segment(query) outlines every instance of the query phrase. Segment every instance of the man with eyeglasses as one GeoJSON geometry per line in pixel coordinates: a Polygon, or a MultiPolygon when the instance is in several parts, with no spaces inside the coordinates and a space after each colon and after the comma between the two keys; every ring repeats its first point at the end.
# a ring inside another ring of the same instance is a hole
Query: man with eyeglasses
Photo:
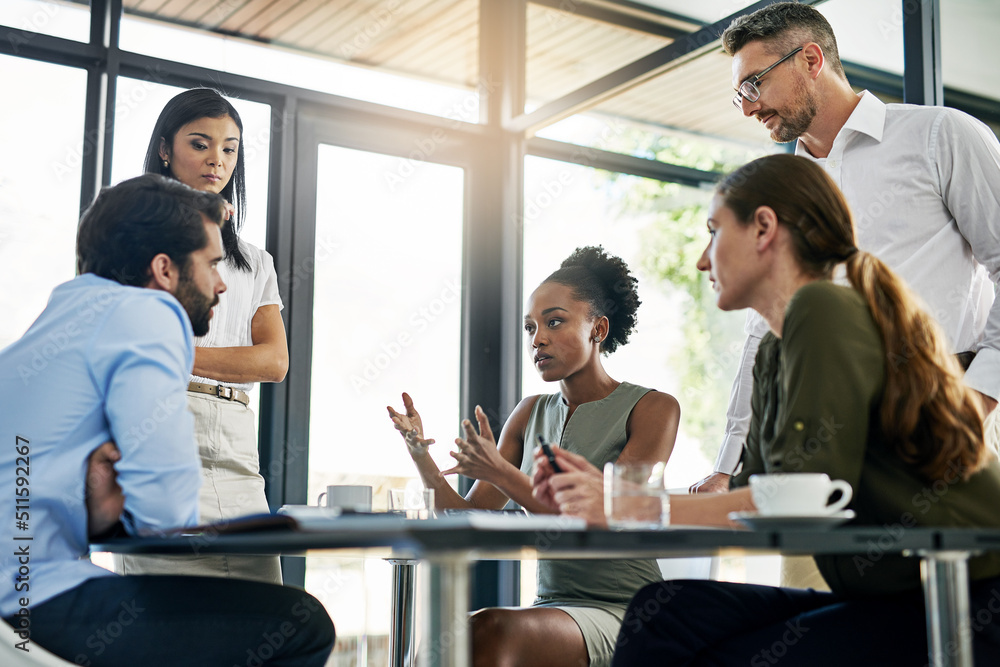
{"type": "MultiPolygon", "coordinates": [[[[723,46],[733,58],[734,104],[744,115],[761,122],[775,142],[796,141],[795,153],[820,162],[844,193],[854,213],[859,247],[877,254],[921,296],[944,329],[966,371],[966,383],[981,394],[987,412],[993,411],[1000,395],[1000,299],[994,304],[994,288],[988,276],[1000,276],[1000,145],[988,126],[955,109],[883,103],[868,91],[856,94],[846,79],[830,23],[810,5],[787,2],[773,4],[734,21],[722,35],[723,46]]],[[[758,314],[750,311],[746,325],[748,337],[730,399],[725,437],[712,474],[691,487],[695,493],[727,490],[750,426],[752,370],[757,347],[768,326],[758,314]]],[[[987,440],[995,446],[995,413],[987,421],[987,440]]]]}

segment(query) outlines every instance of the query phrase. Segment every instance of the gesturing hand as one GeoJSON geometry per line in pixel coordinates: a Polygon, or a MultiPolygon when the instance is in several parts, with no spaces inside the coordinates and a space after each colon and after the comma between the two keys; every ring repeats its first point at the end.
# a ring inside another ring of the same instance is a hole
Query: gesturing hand
{"type": "Polygon", "coordinates": [[[101,535],[106,532],[118,522],[124,509],[125,498],[117,481],[117,474],[113,466],[122,457],[113,440],[104,443],[92,452],[88,459],[85,483],[85,497],[88,519],[88,536],[93,537],[101,535]]]}
{"type": "Polygon", "coordinates": [[[452,469],[441,471],[444,475],[458,473],[476,479],[493,483],[497,481],[497,474],[507,463],[498,451],[489,421],[481,407],[476,405],[475,414],[478,425],[478,434],[475,426],[467,419],[462,422],[466,438],[454,440],[460,451],[449,453],[456,460],[456,464],[452,469]]]}
{"type": "Polygon", "coordinates": [[[415,409],[411,398],[405,391],[402,396],[405,414],[399,413],[388,405],[387,409],[394,426],[402,435],[412,458],[416,459],[428,455],[428,445],[435,443],[434,439],[423,439],[423,425],[419,414],[415,409]]]}

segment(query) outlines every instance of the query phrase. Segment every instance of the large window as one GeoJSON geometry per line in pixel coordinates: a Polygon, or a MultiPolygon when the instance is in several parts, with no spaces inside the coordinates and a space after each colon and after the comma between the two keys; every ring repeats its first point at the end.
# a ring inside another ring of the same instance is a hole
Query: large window
{"type": "MultiPolygon", "coordinates": [[[[640,304],[637,327],[628,344],[602,360],[609,374],[617,380],[624,380],[670,393],[681,403],[681,425],[665,475],[667,488],[682,489],[710,474],[722,438],[729,392],[742,350],[744,313],[724,313],[715,306],[715,294],[695,265],[708,240],[705,222],[711,190],[693,188],[529,156],[525,162],[524,264],[523,287],[525,298],[578,246],[602,244],[607,251],[624,259],[639,282],[640,304]]],[[[737,556],[722,559],[716,576],[723,580],[778,584],[778,558],[737,556]]],[[[560,387],[541,382],[528,354],[522,356],[522,394],[555,393],[560,387]]],[[[522,604],[529,604],[534,597],[534,562],[522,561],[522,604]]]]}
{"type": "Polygon", "coordinates": [[[75,276],[75,239],[80,199],[82,154],[95,148],[83,144],[84,108],[86,73],[82,70],[0,55],[0,88],[13,103],[0,104],[0,143],[3,147],[0,163],[0,286],[0,309],[4,314],[0,327],[0,348],[7,346],[21,336],[43,309],[53,288],[75,276]]]}
{"type": "MultiPolygon", "coordinates": [[[[435,434],[445,451],[449,437],[457,431],[462,280],[461,269],[464,192],[464,172],[458,168],[324,145],[319,151],[313,330],[313,359],[310,431],[310,497],[314,497],[327,485],[364,478],[374,481],[415,476],[413,465],[387,414],[386,405],[400,406],[400,392],[412,394],[429,433],[435,434]],[[388,178],[405,172],[403,179],[388,178]]],[[[375,502],[385,502],[385,492],[375,502]]]]}
{"type": "Polygon", "coordinates": [[[55,36],[82,42],[88,41],[90,34],[90,21],[89,0],[77,0],[73,2],[58,0],[4,0],[0,5],[0,24],[16,28],[20,33],[15,33],[11,41],[11,46],[17,48],[29,45],[33,38],[33,33],[55,36]]]}
{"type": "MultiPolygon", "coordinates": [[[[374,509],[386,509],[388,489],[419,483],[404,444],[389,420],[386,405],[401,409],[400,392],[409,391],[420,411],[428,436],[439,440],[431,449],[442,468],[450,467],[449,445],[458,428],[464,176],[463,169],[325,145],[319,146],[315,265],[309,472],[309,498],[313,501],[329,484],[371,484],[374,509]]],[[[381,559],[311,558],[307,559],[306,588],[321,599],[336,620],[341,653],[356,651],[359,659],[370,652],[369,664],[379,664],[374,655],[384,655],[389,630],[390,568],[381,559]]]]}
{"type": "MultiPolygon", "coordinates": [[[[678,439],[667,470],[669,487],[685,487],[709,473],[722,433],[728,387],[735,374],[742,338],[742,315],[720,313],[705,287],[707,280],[694,266],[708,239],[705,229],[705,211],[711,192],[542,158],[528,157],[525,162],[524,299],[578,246],[603,245],[608,252],[623,258],[639,280],[640,305],[637,329],[627,345],[603,359],[610,376],[673,394],[681,403],[684,414],[678,439]],[[715,336],[699,335],[711,327],[715,336]],[[710,372],[711,383],[701,376],[710,372]]],[[[541,382],[528,354],[524,354],[522,368],[523,395],[558,392],[558,386],[541,382]]]]}

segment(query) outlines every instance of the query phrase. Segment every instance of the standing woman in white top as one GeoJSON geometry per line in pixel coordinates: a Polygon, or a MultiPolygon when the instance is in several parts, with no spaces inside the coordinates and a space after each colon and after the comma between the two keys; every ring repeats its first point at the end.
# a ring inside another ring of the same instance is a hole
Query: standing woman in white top
{"type": "MultiPolygon", "coordinates": [[[[198,88],[180,93],[168,102],[156,122],[145,157],[144,171],[171,177],[195,189],[221,194],[232,205],[228,222],[221,227],[226,259],[218,269],[229,289],[216,308],[208,335],[196,339],[196,355],[188,393],[189,407],[195,418],[195,431],[202,463],[203,479],[200,495],[200,521],[209,522],[269,511],[261,476],[254,413],[249,407],[248,393],[257,382],[279,382],[284,379],[288,364],[287,346],[273,261],[268,253],[238,237],[245,214],[246,199],[242,121],[236,109],[214,89],[198,88]]],[[[236,556],[118,557],[115,568],[122,574],[198,574],[282,583],[278,557],[236,556]]]]}

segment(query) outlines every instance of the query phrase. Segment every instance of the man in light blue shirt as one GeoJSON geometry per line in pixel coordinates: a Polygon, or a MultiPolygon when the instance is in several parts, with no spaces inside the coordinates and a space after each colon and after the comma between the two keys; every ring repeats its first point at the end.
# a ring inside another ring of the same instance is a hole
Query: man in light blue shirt
{"type": "Polygon", "coordinates": [[[0,524],[0,615],[16,628],[15,647],[30,652],[32,641],[77,664],[110,665],[165,664],[268,664],[270,657],[290,665],[323,665],[333,645],[333,625],[315,598],[289,588],[242,581],[188,577],[119,577],[87,560],[89,541],[119,531],[136,534],[196,524],[200,469],[185,392],[194,356],[193,335],[204,335],[224,284],[215,267],[223,257],[220,230],[225,209],[222,198],[149,174],[104,190],[81,220],[77,241],[78,277],[54,289],[46,308],[21,339],[0,353],[0,512],[10,518],[0,524]],[[282,637],[279,647],[267,638],[282,637]]]}

